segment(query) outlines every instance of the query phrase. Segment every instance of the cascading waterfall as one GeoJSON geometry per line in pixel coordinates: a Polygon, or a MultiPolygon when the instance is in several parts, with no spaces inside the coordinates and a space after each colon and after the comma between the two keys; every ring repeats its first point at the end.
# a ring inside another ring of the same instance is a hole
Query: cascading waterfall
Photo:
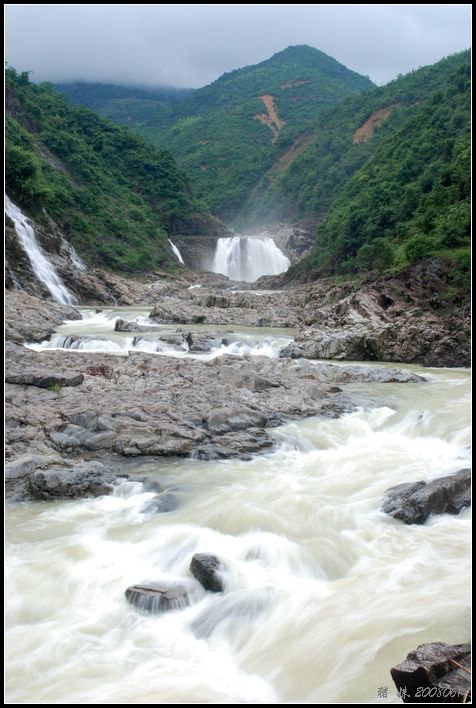
{"type": "Polygon", "coordinates": [[[282,252],[271,237],[260,238],[235,236],[231,238],[219,238],[217,242],[212,271],[223,274],[235,281],[253,282],[263,275],[275,275],[286,271],[289,267],[290,261],[282,252]]]}
{"type": "Polygon", "coordinates": [[[79,256],[72,245],[63,239],[63,245],[67,253],[69,258],[76,269],[82,272],[88,271],[88,267],[86,264],[79,256]]]}
{"type": "Polygon", "coordinates": [[[184,262],[183,258],[177,246],[169,239],[168,240],[171,246],[173,252],[181,264],[185,265],[184,262]]]}
{"type": "Polygon", "coordinates": [[[5,194],[5,212],[13,222],[21,246],[30,260],[33,272],[39,281],[43,283],[47,288],[56,302],[60,304],[76,304],[77,300],[68,290],[57,273],[54,267],[48,259],[37,240],[34,228],[30,223],[28,219],[14,203],[5,194]]]}

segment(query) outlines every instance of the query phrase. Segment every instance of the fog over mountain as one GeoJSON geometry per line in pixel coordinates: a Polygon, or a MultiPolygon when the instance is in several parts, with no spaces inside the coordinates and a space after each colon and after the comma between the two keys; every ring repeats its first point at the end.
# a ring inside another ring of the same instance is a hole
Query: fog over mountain
{"type": "Polygon", "coordinates": [[[79,80],[150,86],[171,85],[182,87],[200,87],[214,80],[224,72],[261,61],[289,45],[306,44],[320,49],[352,69],[370,77],[376,83],[384,83],[407,71],[436,61],[444,56],[467,48],[470,44],[470,5],[276,5],[272,8],[263,5],[9,5],[6,9],[6,60],[20,71],[30,70],[34,81],[56,81],[79,80]]]}

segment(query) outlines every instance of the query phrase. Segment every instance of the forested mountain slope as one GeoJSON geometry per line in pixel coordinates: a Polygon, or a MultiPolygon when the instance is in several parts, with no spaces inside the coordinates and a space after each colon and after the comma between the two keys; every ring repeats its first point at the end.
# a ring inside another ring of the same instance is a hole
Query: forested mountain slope
{"type": "Polygon", "coordinates": [[[167,239],[176,235],[185,236],[220,235],[224,226],[211,216],[205,206],[194,199],[187,178],[167,151],[154,149],[126,128],[117,126],[103,119],[88,109],[72,107],[69,102],[46,85],[31,85],[27,72],[19,75],[10,67],[6,73],[6,190],[8,195],[31,216],[38,220],[50,217],[59,225],[81,255],[88,263],[122,270],[141,271],[171,265],[176,262],[167,239]]]}

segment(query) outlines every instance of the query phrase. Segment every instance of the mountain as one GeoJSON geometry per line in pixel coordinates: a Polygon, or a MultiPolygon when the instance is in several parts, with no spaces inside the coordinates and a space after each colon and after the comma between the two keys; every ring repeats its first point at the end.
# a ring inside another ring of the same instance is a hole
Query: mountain
{"type": "Polygon", "coordinates": [[[188,180],[167,151],[155,149],[124,127],[119,127],[103,119],[88,109],[72,107],[65,98],[54,92],[47,84],[36,86],[30,83],[27,72],[19,75],[10,67],[6,72],[6,189],[8,196],[38,222],[53,219],[87,263],[121,270],[150,271],[158,267],[172,267],[176,263],[167,238],[222,235],[225,227],[210,215],[206,207],[193,197],[188,180]]]}
{"type": "Polygon", "coordinates": [[[308,218],[321,221],[350,178],[375,154],[380,144],[401,128],[412,116],[417,114],[424,102],[432,99],[434,95],[447,89],[453,81],[453,76],[461,70],[468,72],[470,57],[467,51],[446,58],[433,65],[421,68],[371,91],[343,99],[338,104],[320,112],[307,131],[297,136],[287,151],[279,156],[252,191],[244,204],[241,217],[246,225],[284,220],[299,221],[308,218]]]}
{"type": "MultiPolygon", "coordinates": [[[[210,85],[195,91],[187,98],[167,107],[156,105],[159,115],[151,116],[150,106],[140,117],[136,115],[133,127],[145,138],[154,145],[167,148],[186,171],[198,196],[206,201],[212,210],[222,218],[235,219],[260,178],[293,144],[296,137],[312,125],[318,112],[348,95],[372,89],[374,85],[369,79],[352,71],[319,50],[306,46],[291,46],[260,64],[239,69],[225,74],[210,85]]],[[[122,108],[123,120],[132,102],[123,100],[122,108]]],[[[91,105],[92,95],[87,99],[85,86],[82,97],[91,105]]],[[[98,107],[99,113],[105,111],[104,107],[98,107]]]]}
{"type": "Polygon", "coordinates": [[[53,88],[64,94],[72,104],[89,108],[104,117],[120,125],[125,125],[138,132],[149,124],[158,127],[169,124],[175,107],[189,97],[195,91],[191,89],[183,89],[172,87],[163,87],[154,89],[120,86],[112,84],[108,84],[81,82],[52,84],[53,88]]]}
{"type": "MultiPolygon", "coordinates": [[[[437,254],[450,254],[459,264],[455,278],[468,280],[470,231],[470,73],[469,52],[465,52],[397,81],[365,100],[367,120],[352,134],[352,125],[339,134],[339,139],[348,139],[336,166],[337,174],[320,180],[316,171],[324,165],[318,157],[323,145],[316,145],[311,154],[305,155],[292,167],[295,171],[312,162],[315,169],[308,170],[304,182],[300,176],[294,190],[304,192],[309,183],[326,196],[320,202],[328,210],[317,230],[316,240],[310,257],[298,267],[302,270],[312,270],[316,276],[355,273],[375,268],[383,270],[437,254]],[[372,122],[377,115],[384,124],[373,136],[372,122]],[[357,154],[363,145],[364,149],[361,165],[357,154]]],[[[293,193],[292,181],[283,174],[287,191],[293,193]]]]}

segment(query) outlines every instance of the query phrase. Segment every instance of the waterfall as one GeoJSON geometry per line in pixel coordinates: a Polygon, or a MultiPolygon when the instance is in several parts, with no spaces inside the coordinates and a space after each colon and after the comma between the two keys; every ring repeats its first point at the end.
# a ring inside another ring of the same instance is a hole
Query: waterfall
{"type": "Polygon", "coordinates": [[[34,273],[38,280],[44,284],[51,294],[54,300],[61,304],[74,304],[78,301],[67,289],[53,266],[48,259],[37,240],[33,226],[30,224],[28,219],[14,203],[5,194],[5,212],[13,222],[21,246],[30,260],[31,266],[34,273]]]}
{"type": "Polygon", "coordinates": [[[62,242],[64,247],[73,266],[78,270],[84,272],[88,270],[88,266],[86,264],[79,256],[72,245],[64,239],[62,242]]]}
{"type": "Polygon", "coordinates": [[[181,254],[177,246],[169,239],[168,239],[174,254],[177,258],[181,264],[185,265],[181,254]]]}
{"type": "Polygon", "coordinates": [[[212,267],[213,272],[223,274],[236,281],[253,282],[263,275],[275,275],[286,271],[289,267],[290,261],[282,252],[271,237],[261,238],[236,236],[231,238],[219,238],[217,242],[214,260],[212,267]]]}

